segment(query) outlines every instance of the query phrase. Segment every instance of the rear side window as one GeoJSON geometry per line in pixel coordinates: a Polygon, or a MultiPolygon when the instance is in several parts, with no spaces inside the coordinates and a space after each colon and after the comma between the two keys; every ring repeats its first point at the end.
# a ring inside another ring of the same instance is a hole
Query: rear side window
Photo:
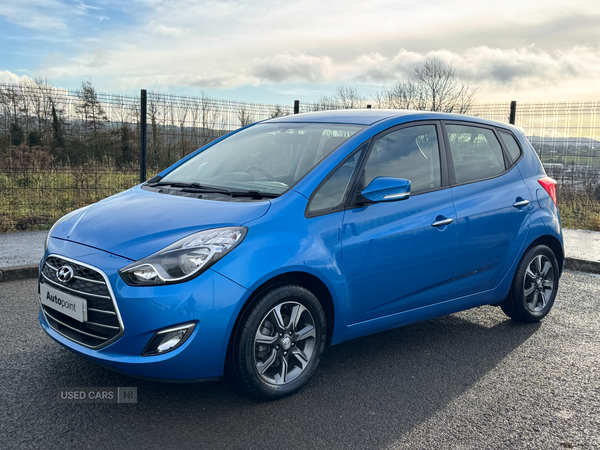
{"type": "Polygon", "coordinates": [[[501,173],[505,170],[505,166],[503,154],[500,144],[492,130],[473,126],[461,125],[446,125],[452,158],[454,163],[454,171],[457,184],[467,183],[479,180],[490,178],[501,173]]]}
{"type": "Polygon", "coordinates": [[[422,125],[401,129],[387,134],[377,140],[374,144],[365,167],[365,187],[375,178],[384,176],[408,179],[411,183],[411,193],[417,193],[441,187],[441,172],[438,139],[435,125],[422,125]]]}
{"type": "Polygon", "coordinates": [[[501,137],[510,156],[512,162],[515,162],[519,158],[521,154],[521,150],[519,145],[514,136],[507,132],[503,131],[499,131],[501,137]]]}

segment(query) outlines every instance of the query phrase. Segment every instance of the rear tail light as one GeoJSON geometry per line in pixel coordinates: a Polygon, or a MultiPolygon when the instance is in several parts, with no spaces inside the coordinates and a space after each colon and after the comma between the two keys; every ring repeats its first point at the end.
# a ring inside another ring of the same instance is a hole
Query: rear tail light
{"type": "Polygon", "coordinates": [[[539,178],[538,181],[540,184],[552,199],[555,205],[557,205],[557,199],[556,188],[557,184],[556,180],[553,179],[549,177],[539,178]]]}

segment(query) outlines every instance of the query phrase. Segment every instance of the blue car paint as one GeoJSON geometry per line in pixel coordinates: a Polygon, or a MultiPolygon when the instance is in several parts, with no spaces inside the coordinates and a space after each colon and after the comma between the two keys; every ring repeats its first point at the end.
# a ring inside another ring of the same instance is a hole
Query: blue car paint
{"type": "Polygon", "coordinates": [[[229,337],[227,333],[230,328],[229,319],[240,302],[248,298],[250,292],[239,285],[210,269],[201,275],[185,283],[167,286],[137,288],[126,285],[117,272],[128,260],[79,244],[54,238],[49,247],[49,254],[67,255],[79,261],[102,269],[109,279],[114,293],[118,300],[118,308],[124,324],[124,335],[112,344],[99,350],[93,350],[74,343],[53,330],[40,312],[40,322],[48,334],[60,343],[88,358],[134,375],[160,379],[195,379],[221,376],[229,337]],[[145,346],[156,331],[179,324],[197,322],[193,336],[177,349],[169,353],[151,357],[140,356],[145,346]]]}
{"type": "Polygon", "coordinates": [[[346,279],[345,295],[350,324],[386,316],[395,312],[403,311],[449,299],[456,257],[457,227],[455,223],[436,228],[431,223],[439,217],[456,219],[450,188],[434,192],[418,195],[396,202],[372,204],[346,211],[342,233],[343,272],[346,279]],[[417,255],[409,264],[405,264],[410,255],[417,255]],[[365,265],[369,265],[369,270],[365,270],[365,265]]]}
{"type": "MultiPolygon", "coordinates": [[[[232,203],[170,196],[144,190],[139,186],[102,201],[64,221],[55,228],[42,262],[50,254],[62,255],[99,268],[108,276],[124,323],[124,336],[101,350],[92,350],[69,340],[52,329],[40,311],[40,324],[57,342],[87,358],[137,376],[174,380],[211,378],[223,374],[228,345],[236,321],[253,292],[277,276],[301,272],[324,284],[333,303],[335,324],[330,332],[331,344],[472,307],[500,302],[505,299],[521,255],[537,238],[554,239],[562,249],[562,233],[557,209],[537,180],[545,175],[541,163],[519,129],[495,122],[453,115],[378,110],[330,112],[279,118],[270,122],[324,122],[369,125],[344,143],[282,196],[271,200],[232,203]],[[526,151],[520,161],[507,173],[491,180],[443,189],[396,202],[369,205],[309,218],[305,213],[311,193],[340,162],[364,142],[394,125],[424,120],[462,120],[510,129],[526,151]],[[135,287],[125,284],[117,271],[134,260],[145,257],[194,232],[215,227],[246,225],[249,231],[241,245],[196,278],[180,284],[150,287],[135,287]],[[192,336],[179,348],[163,355],[142,358],[141,352],[156,331],[188,322],[197,323],[192,336]],[[531,203],[520,211],[512,207],[514,193],[506,198],[500,186],[507,177],[515,185],[524,184],[518,195],[531,203]],[[359,285],[362,278],[366,283],[371,276],[392,276],[398,272],[405,282],[416,283],[394,293],[392,283],[359,285]],[[492,264],[482,270],[471,263],[480,259],[483,250],[489,252],[492,264]],[[396,268],[386,252],[385,238],[398,247],[396,268]],[[426,265],[440,264],[434,283],[427,285],[426,265]],[[490,206],[486,212],[470,211],[478,203],[469,196],[477,195],[490,206]],[[453,224],[432,229],[430,221],[453,217],[453,224]],[[361,257],[373,250],[380,254],[366,267],[361,257]],[[360,299],[372,296],[372,287],[381,291],[369,305],[360,305],[360,299]],[[509,211],[512,218],[505,220],[496,212],[509,211]],[[380,210],[386,219],[374,226],[380,210]],[[502,231],[500,242],[493,230],[502,231]],[[426,259],[414,264],[421,253],[426,259]],[[469,262],[472,251],[480,252],[469,262]]],[[[184,162],[180,161],[161,173],[162,177],[184,162]]],[[[213,145],[215,141],[185,158],[187,160],[213,145]]]]}
{"type": "Polygon", "coordinates": [[[453,286],[453,297],[458,297],[495,288],[515,259],[520,257],[521,248],[527,237],[530,213],[533,208],[531,195],[518,170],[513,169],[498,177],[487,180],[455,187],[451,189],[457,216],[458,237],[457,244],[457,261],[453,286]],[[517,208],[512,205],[519,200],[529,200],[530,204],[524,207],[517,208]]]}
{"type": "Polygon", "coordinates": [[[370,201],[376,202],[379,201],[395,201],[401,199],[408,198],[411,190],[411,185],[409,180],[403,180],[403,182],[399,182],[399,179],[388,177],[376,177],[366,188],[361,191],[361,195],[370,201]]]}
{"type": "Polygon", "coordinates": [[[52,236],[94,247],[135,261],[163,248],[182,238],[202,229],[234,225],[241,225],[265,214],[271,205],[268,201],[236,203],[230,202],[222,202],[160,194],[146,191],[137,186],[117,196],[111,197],[86,209],[79,215],[71,217],[58,225],[52,236]],[[109,240],[106,236],[108,229],[110,234],[109,240]]]}

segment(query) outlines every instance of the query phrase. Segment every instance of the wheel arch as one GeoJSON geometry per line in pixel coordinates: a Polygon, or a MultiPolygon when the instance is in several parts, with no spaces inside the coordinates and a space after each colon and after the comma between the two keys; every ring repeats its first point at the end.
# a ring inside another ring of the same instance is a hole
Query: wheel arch
{"type": "Polygon", "coordinates": [[[327,339],[325,345],[328,346],[332,339],[335,321],[335,308],[332,295],[325,283],[316,276],[306,272],[295,271],[283,273],[273,277],[266,281],[254,290],[248,298],[241,309],[236,319],[231,332],[227,348],[227,356],[226,360],[230,362],[231,351],[239,329],[239,325],[256,299],[268,290],[274,287],[289,284],[301,286],[309,290],[316,296],[324,311],[327,325],[327,339]]]}
{"type": "Polygon", "coordinates": [[[523,253],[523,255],[531,248],[540,245],[544,245],[548,247],[552,250],[556,257],[559,268],[559,275],[563,275],[562,274],[564,263],[564,250],[562,245],[558,238],[554,236],[550,235],[544,235],[535,239],[527,248],[523,253]]]}

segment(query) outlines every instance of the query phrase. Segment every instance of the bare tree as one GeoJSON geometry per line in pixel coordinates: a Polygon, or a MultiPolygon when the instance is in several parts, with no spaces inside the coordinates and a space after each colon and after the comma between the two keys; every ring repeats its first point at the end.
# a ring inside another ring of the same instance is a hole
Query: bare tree
{"type": "Polygon", "coordinates": [[[338,85],[330,96],[322,96],[312,109],[316,111],[338,109],[356,109],[365,107],[366,101],[364,97],[360,95],[356,86],[338,85]]]}
{"type": "Polygon", "coordinates": [[[238,117],[240,124],[241,127],[252,124],[255,121],[251,114],[246,108],[242,107],[239,111],[238,113],[238,117]]]}
{"type": "Polygon", "coordinates": [[[474,103],[477,89],[473,87],[469,79],[459,77],[452,66],[435,59],[429,59],[422,66],[415,68],[414,79],[404,82],[398,82],[389,89],[385,89],[374,96],[375,103],[379,107],[424,110],[443,112],[458,113],[462,114],[467,113],[474,103]]]}
{"type": "Polygon", "coordinates": [[[464,113],[473,105],[476,89],[472,88],[469,80],[457,77],[454,68],[436,59],[426,60],[423,66],[415,69],[415,79],[425,90],[426,95],[429,101],[429,106],[431,111],[438,111],[464,113]]]}
{"type": "Polygon", "coordinates": [[[412,109],[423,110],[427,109],[427,97],[425,92],[418,83],[411,81],[405,82],[398,82],[390,88],[377,93],[373,98],[377,108],[406,109],[412,109]]]}
{"type": "MultiPolygon", "coordinates": [[[[25,142],[30,146],[50,145],[52,141],[52,107],[59,108],[56,96],[56,89],[49,85],[45,79],[39,78],[34,80],[26,78],[13,85],[3,85],[0,89],[0,132],[6,135],[13,135],[14,141],[25,142]]],[[[10,142],[4,140],[2,145],[6,145],[10,142]]]]}
{"type": "Polygon", "coordinates": [[[178,125],[180,133],[179,142],[179,147],[180,153],[178,159],[186,155],[188,146],[186,142],[186,125],[188,125],[188,117],[190,114],[192,106],[190,100],[184,97],[180,97],[174,105],[176,111],[175,112],[178,121],[178,125]]]}
{"type": "Polygon", "coordinates": [[[275,118],[289,115],[289,113],[288,112],[284,112],[279,105],[276,105],[274,109],[271,112],[269,116],[269,118],[275,118]]]}
{"type": "Polygon", "coordinates": [[[92,131],[95,135],[103,125],[103,122],[108,120],[107,116],[98,97],[95,89],[89,80],[82,82],[82,88],[78,95],[79,99],[79,103],[76,107],[76,111],[82,118],[86,132],[91,128],[92,131]]]}
{"type": "Polygon", "coordinates": [[[223,134],[224,127],[223,118],[220,113],[218,101],[208,96],[207,92],[201,89],[196,105],[200,118],[201,133],[198,148],[210,142],[223,134]]]}

